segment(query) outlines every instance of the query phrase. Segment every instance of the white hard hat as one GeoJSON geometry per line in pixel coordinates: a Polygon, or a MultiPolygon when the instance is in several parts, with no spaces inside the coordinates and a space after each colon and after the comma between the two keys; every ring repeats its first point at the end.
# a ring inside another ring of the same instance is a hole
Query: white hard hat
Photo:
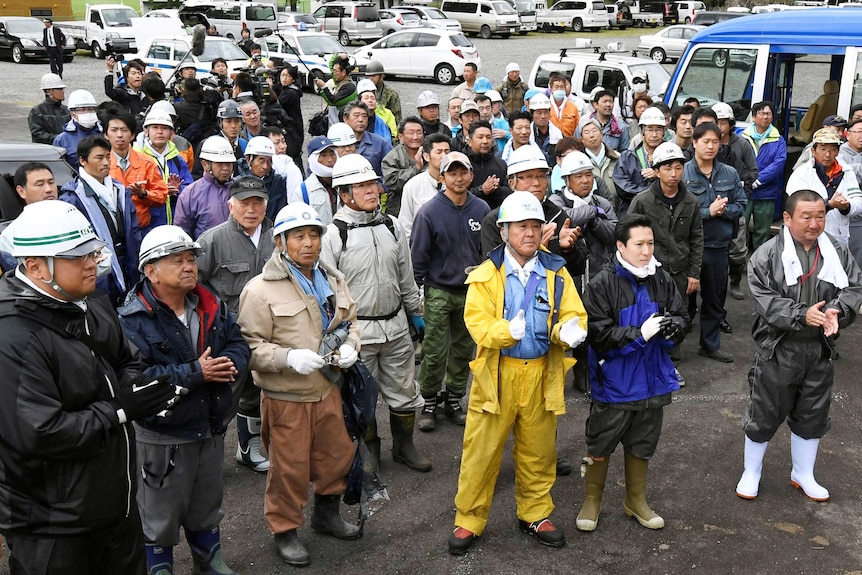
{"type": "Polygon", "coordinates": [[[732,107],[728,104],[723,102],[718,102],[712,106],[712,110],[716,115],[719,120],[723,119],[728,120],[733,120],[735,119],[732,107]]]}
{"type": "Polygon", "coordinates": [[[82,256],[102,248],[108,244],[98,238],[88,220],[74,205],[58,200],[48,200],[27,205],[13,224],[11,256],[18,257],[82,256]]]}
{"type": "Polygon", "coordinates": [[[292,202],[277,212],[273,228],[273,236],[278,236],[293,229],[308,226],[317,226],[321,235],[325,234],[326,227],[321,220],[317,212],[310,206],[301,202],[292,202]]]}
{"type": "Polygon", "coordinates": [[[366,92],[376,92],[376,87],[372,81],[368,79],[361,79],[357,84],[357,95],[360,95],[366,92]]]}
{"type": "Polygon", "coordinates": [[[158,100],[152,104],[149,110],[150,113],[158,111],[159,112],[166,113],[171,116],[175,116],[177,115],[176,111],[174,107],[171,103],[166,100],[158,100]]]}
{"type": "Polygon", "coordinates": [[[439,106],[440,103],[437,95],[433,91],[427,90],[420,93],[417,99],[417,108],[421,108],[433,105],[439,106]]]}
{"type": "Polygon", "coordinates": [[[379,177],[370,163],[366,158],[359,154],[348,154],[339,158],[334,165],[332,171],[332,185],[335,187],[345,185],[377,180],[379,177]]]}
{"type": "Polygon", "coordinates": [[[665,127],[666,125],[666,120],[663,112],[657,108],[653,107],[648,107],[641,115],[639,122],[639,126],[654,125],[665,127]]]}
{"type": "Polygon", "coordinates": [[[52,73],[48,73],[43,75],[40,81],[40,90],[55,89],[61,89],[67,87],[59,75],[52,73]]]}
{"type": "Polygon", "coordinates": [[[531,145],[524,145],[513,151],[509,157],[507,163],[507,176],[511,176],[528,170],[537,169],[549,170],[547,160],[542,150],[535,146],[531,145]]]}
{"type": "Polygon", "coordinates": [[[515,191],[504,199],[498,211],[497,224],[500,228],[505,223],[519,222],[529,220],[537,220],[543,223],[546,221],[543,208],[540,201],[530,192],[519,192],[515,191]]]}
{"type": "Polygon", "coordinates": [[[674,161],[679,161],[684,163],[686,160],[683,152],[679,146],[673,142],[665,142],[657,146],[652,155],[652,163],[653,167],[658,167],[663,164],[674,161]]]}
{"type": "Polygon", "coordinates": [[[491,89],[484,93],[488,96],[492,103],[495,102],[503,102],[502,96],[499,91],[491,89]]]}
{"type": "Polygon", "coordinates": [[[192,239],[182,228],[174,225],[162,225],[154,228],[145,235],[141,243],[138,269],[142,273],[146,264],[154,262],[169,255],[186,251],[193,250],[197,256],[201,248],[200,244],[192,239]]]}
{"type": "Polygon", "coordinates": [[[214,162],[229,163],[236,162],[237,159],[235,155],[234,149],[230,142],[225,138],[221,136],[211,136],[204,141],[201,147],[200,158],[214,162]]]}
{"type": "Polygon", "coordinates": [[[151,125],[157,125],[168,126],[174,128],[173,120],[169,115],[163,112],[150,110],[146,116],[143,126],[145,128],[151,125]]]}
{"type": "Polygon", "coordinates": [[[575,150],[565,156],[561,165],[561,175],[564,177],[574,174],[593,169],[593,165],[591,160],[585,153],[575,150]]]}
{"type": "Polygon", "coordinates": [[[244,153],[247,157],[248,155],[272,157],[276,155],[276,151],[273,143],[267,136],[254,136],[248,142],[244,153]]]}
{"type": "Polygon", "coordinates": [[[354,131],[347,123],[339,122],[329,127],[327,134],[327,136],[335,146],[340,147],[356,143],[357,141],[354,131]]]}
{"type": "Polygon", "coordinates": [[[71,110],[78,108],[91,107],[97,107],[97,104],[93,94],[86,90],[74,90],[69,96],[67,103],[68,108],[71,110]]]}
{"type": "Polygon", "coordinates": [[[541,109],[550,110],[551,104],[549,98],[544,94],[539,93],[533,96],[529,101],[529,107],[530,111],[539,110],[541,109]]]}
{"type": "Polygon", "coordinates": [[[188,68],[195,68],[195,70],[197,66],[195,62],[191,60],[186,60],[186,61],[179,65],[177,69],[180,70],[188,68]]]}

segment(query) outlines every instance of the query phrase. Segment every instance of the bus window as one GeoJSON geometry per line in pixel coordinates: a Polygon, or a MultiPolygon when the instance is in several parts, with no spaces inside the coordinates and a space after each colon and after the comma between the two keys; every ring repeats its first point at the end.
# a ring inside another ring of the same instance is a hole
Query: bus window
{"type": "Polygon", "coordinates": [[[851,100],[851,105],[862,102],[862,51],[857,54],[856,64],[853,79],[853,86],[851,100]]]}
{"type": "Polygon", "coordinates": [[[751,104],[751,84],[758,53],[758,49],[733,49],[710,47],[697,48],[693,53],[679,85],[674,105],[682,105],[687,98],[694,96],[701,102],[701,106],[711,106],[720,101],[731,105],[738,121],[743,121],[747,118],[751,104]]]}

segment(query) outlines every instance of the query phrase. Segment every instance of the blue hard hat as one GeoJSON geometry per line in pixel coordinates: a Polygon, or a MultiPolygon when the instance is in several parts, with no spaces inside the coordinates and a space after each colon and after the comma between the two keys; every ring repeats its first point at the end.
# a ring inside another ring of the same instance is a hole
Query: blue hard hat
{"type": "Polygon", "coordinates": [[[529,101],[532,97],[543,92],[542,90],[533,88],[535,89],[531,89],[527,90],[524,96],[524,100],[525,102],[529,101]]]}
{"type": "Polygon", "coordinates": [[[478,94],[482,94],[488,91],[493,89],[490,80],[486,77],[478,77],[475,82],[474,87],[474,91],[478,94]]]}

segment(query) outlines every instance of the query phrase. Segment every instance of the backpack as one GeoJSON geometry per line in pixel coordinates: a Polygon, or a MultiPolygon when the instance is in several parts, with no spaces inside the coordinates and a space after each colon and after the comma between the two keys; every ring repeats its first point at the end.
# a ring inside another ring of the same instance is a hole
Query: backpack
{"type": "MultiPolygon", "coordinates": [[[[365,227],[373,227],[379,225],[385,225],[394,238],[397,238],[392,218],[388,216],[384,216],[383,220],[376,220],[371,222],[356,224],[349,224],[341,220],[333,219],[332,222],[339,230],[339,234],[342,244],[342,251],[346,248],[347,236],[350,229],[365,227]]],[[[303,198],[307,200],[307,191],[303,182],[302,186],[303,192],[303,198]]]]}

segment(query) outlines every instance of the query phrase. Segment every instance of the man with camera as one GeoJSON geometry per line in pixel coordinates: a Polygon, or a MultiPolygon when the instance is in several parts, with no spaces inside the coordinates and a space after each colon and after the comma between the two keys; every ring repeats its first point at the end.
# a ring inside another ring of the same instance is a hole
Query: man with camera
{"type": "Polygon", "coordinates": [[[341,121],[341,113],[345,105],[356,98],[356,86],[351,80],[349,75],[355,66],[355,60],[346,53],[337,53],[332,56],[329,62],[331,77],[326,83],[318,77],[313,81],[316,89],[328,107],[328,121],[331,126],[341,121]]]}

